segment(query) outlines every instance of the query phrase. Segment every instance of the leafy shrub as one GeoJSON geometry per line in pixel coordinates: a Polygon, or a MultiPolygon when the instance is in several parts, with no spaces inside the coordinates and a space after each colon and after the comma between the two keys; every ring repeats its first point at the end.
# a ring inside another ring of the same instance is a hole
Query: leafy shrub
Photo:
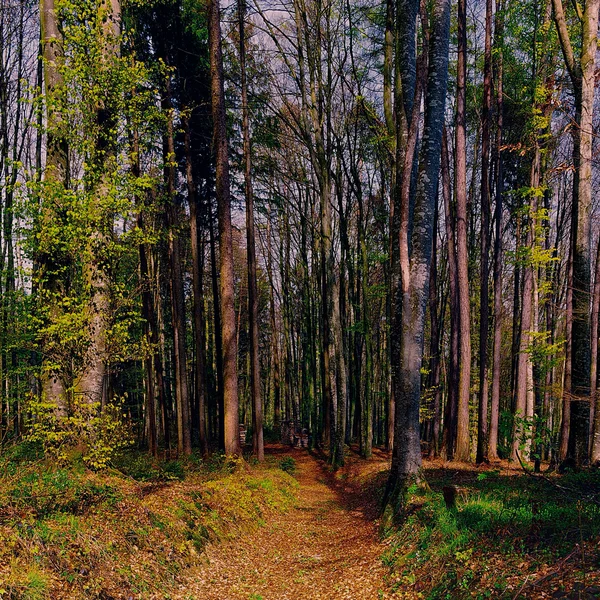
{"type": "Polygon", "coordinates": [[[110,485],[99,483],[93,479],[79,475],[65,468],[47,471],[32,470],[14,481],[11,486],[6,492],[6,502],[17,509],[32,510],[38,518],[57,512],[81,513],[93,505],[105,502],[113,504],[120,499],[120,493],[110,485]]]}
{"type": "Polygon", "coordinates": [[[181,461],[175,460],[161,462],[153,458],[147,454],[139,453],[123,453],[115,460],[114,465],[119,471],[137,481],[162,481],[181,480],[185,479],[185,470],[184,465],[181,461]]]}
{"type": "Polygon", "coordinates": [[[285,472],[291,475],[295,474],[297,468],[295,460],[291,456],[286,456],[279,461],[279,468],[285,472]]]}
{"type": "Polygon", "coordinates": [[[79,399],[74,401],[68,416],[58,416],[54,403],[32,400],[28,407],[34,420],[26,440],[33,445],[37,444],[43,448],[44,455],[62,465],[67,464],[80,457],[87,466],[95,470],[105,469],[122,450],[132,444],[132,437],[123,417],[122,400],[107,404],[101,412],[99,403],[87,403],[79,399]]]}

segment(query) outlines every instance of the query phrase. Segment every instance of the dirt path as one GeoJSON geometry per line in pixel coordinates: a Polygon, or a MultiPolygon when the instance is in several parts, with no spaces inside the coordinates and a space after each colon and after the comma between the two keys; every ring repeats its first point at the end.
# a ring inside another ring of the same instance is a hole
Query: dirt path
{"type": "Polygon", "coordinates": [[[207,549],[207,564],[194,576],[194,590],[189,589],[180,597],[191,600],[285,600],[289,599],[376,600],[389,597],[384,580],[386,571],[380,559],[385,547],[378,541],[374,505],[364,505],[364,500],[351,485],[345,487],[325,470],[321,461],[301,450],[291,451],[298,468],[296,475],[299,484],[297,507],[286,514],[279,514],[264,527],[232,544],[223,544],[207,549]]]}

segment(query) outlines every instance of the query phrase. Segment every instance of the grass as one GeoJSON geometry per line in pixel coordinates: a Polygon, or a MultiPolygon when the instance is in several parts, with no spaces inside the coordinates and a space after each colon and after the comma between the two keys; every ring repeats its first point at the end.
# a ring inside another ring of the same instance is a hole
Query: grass
{"type": "MultiPolygon", "coordinates": [[[[527,583],[535,581],[578,544],[591,546],[600,536],[600,474],[596,472],[583,473],[545,479],[524,475],[501,475],[498,471],[464,474],[460,486],[466,490],[466,498],[459,501],[455,509],[446,508],[441,491],[443,486],[453,483],[455,475],[441,469],[428,474],[429,490],[413,489],[410,494],[404,522],[388,534],[388,549],[381,558],[389,568],[400,598],[403,590],[412,598],[435,599],[490,598],[529,598],[527,583]]],[[[575,562],[582,560],[576,556],[575,562]]]]}
{"type": "Polygon", "coordinates": [[[169,597],[169,591],[176,588],[186,570],[198,562],[207,543],[233,539],[267,523],[270,512],[288,510],[295,502],[296,480],[275,465],[250,467],[247,463],[216,457],[207,463],[196,457],[183,461],[155,461],[144,455],[133,453],[122,457],[112,470],[97,473],[87,470],[81,462],[59,467],[44,460],[34,448],[15,447],[0,457],[0,599],[5,600],[42,600],[57,598],[169,597]]]}

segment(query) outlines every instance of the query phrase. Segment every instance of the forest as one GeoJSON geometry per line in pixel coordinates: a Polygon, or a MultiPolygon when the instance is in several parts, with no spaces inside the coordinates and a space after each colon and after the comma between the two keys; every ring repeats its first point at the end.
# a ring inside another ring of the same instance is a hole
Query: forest
{"type": "Polygon", "coordinates": [[[598,344],[600,335],[600,122],[599,0],[231,0],[0,0],[0,599],[89,598],[281,599],[304,594],[316,598],[600,598],[600,405],[598,344]]]}

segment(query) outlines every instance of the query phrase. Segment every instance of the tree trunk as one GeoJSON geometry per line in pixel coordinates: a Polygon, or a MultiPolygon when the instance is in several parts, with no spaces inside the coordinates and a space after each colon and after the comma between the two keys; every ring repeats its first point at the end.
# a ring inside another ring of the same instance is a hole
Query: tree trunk
{"type": "Polygon", "coordinates": [[[244,0],[238,0],[241,86],[244,172],[246,208],[247,250],[248,272],[248,297],[250,352],[251,393],[253,410],[252,416],[253,434],[253,451],[259,461],[264,461],[263,420],[263,415],[261,395],[260,366],[258,325],[259,307],[257,285],[254,222],[254,201],[251,174],[251,149],[246,68],[245,27],[246,4],[244,0]]]}
{"type": "Polygon", "coordinates": [[[166,211],[168,231],[168,255],[170,271],[169,282],[171,305],[171,313],[175,370],[175,383],[177,418],[178,444],[178,453],[188,455],[192,453],[191,422],[191,417],[187,370],[186,327],[185,304],[182,265],[182,255],[179,238],[180,216],[180,211],[177,205],[175,182],[176,178],[173,112],[173,108],[171,102],[170,83],[167,79],[166,95],[163,99],[163,110],[166,114],[167,128],[163,143],[163,157],[165,165],[165,177],[167,189],[167,202],[166,211]]]}
{"type": "Polygon", "coordinates": [[[211,276],[213,305],[214,327],[215,355],[215,360],[217,376],[217,406],[215,412],[218,422],[217,424],[219,448],[224,451],[224,421],[223,416],[224,412],[223,399],[224,378],[223,373],[223,348],[221,318],[221,307],[219,289],[219,281],[217,265],[216,248],[216,243],[214,233],[214,228],[212,215],[209,215],[209,238],[211,262],[211,276]]]}
{"type": "Polygon", "coordinates": [[[192,264],[193,309],[195,359],[196,372],[194,381],[195,385],[196,407],[196,423],[198,427],[200,448],[203,457],[208,455],[208,446],[206,420],[206,356],[203,288],[203,262],[202,258],[203,250],[200,243],[198,216],[199,203],[197,198],[192,166],[190,119],[189,114],[184,122],[185,133],[186,177],[190,215],[190,224],[192,264]]]}
{"type": "MultiPolygon", "coordinates": [[[[102,260],[103,248],[110,244],[109,235],[112,231],[112,215],[108,214],[102,200],[108,197],[112,183],[110,179],[116,167],[115,129],[117,120],[116,107],[110,105],[115,101],[109,98],[102,107],[96,109],[95,119],[98,129],[92,161],[101,176],[96,191],[100,201],[93,203],[90,216],[92,229],[86,254],[85,277],[90,296],[87,309],[89,324],[89,343],[84,360],[84,367],[78,383],[74,389],[83,396],[85,402],[98,403],[103,406],[105,402],[107,350],[107,330],[109,322],[110,303],[106,267],[102,260]]],[[[100,4],[97,17],[101,21],[104,45],[101,68],[108,69],[118,68],[116,61],[120,55],[121,15],[120,0],[111,0],[100,4]]]]}
{"type": "Polygon", "coordinates": [[[232,234],[230,187],[224,89],[219,0],[208,0],[208,17],[211,81],[211,93],[214,134],[214,144],[216,171],[216,189],[218,212],[220,255],[221,321],[222,332],[224,428],[224,445],[226,456],[237,455],[241,452],[239,441],[239,402],[238,397],[236,323],[234,300],[234,284],[232,234]]]}
{"type": "Polygon", "coordinates": [[[561,0],[552,0],[555,22],[565,62],[574,88],[575,104],[575,125],[573,132],[573,153],[574,173],[571,215],[572,288],[572,300],[570,424],[567,453],[578,465],[587,460],[589,448],[590,386],[591,346],[590,321],[591,254],[592,159],[593,117],[595,82],[595,69],[597,49],[600,0],[591,0],[585,4],[584,12],[579,21],[581,25],[580,59],[576,60],[561,0]]]}
{"type": "Polygon", "coordinates": [[[519,455],[523,460],[530,445],[530,439],[523,438],[527,433],[525,426],[525,421],[529,422],[533,412],[533,404],[530,400],[532,385],[531,376],[532,372],[530,342],[533,319],[533,294],[534,278],[533,253],[535,241],[535,226],[537,207],[537,193],[540,183],[540,148],[536,146],[531,168],[530,181],[531,196],[529,213],[527,219],[527,227],[526,246],[528,254],[525,263],[522,268],[523,276],[523,288],[521,304],[520,344],[517,362],[516,383],[516,398],[514,415],[515,421],[513,429],[512,454],[513,460],[517,460],[519,455]],[[520,449],[524,447],[526,449],[525,453],[520,449]]]}
{"type": "MultiPolygon", "coordinates": [[[[433,231],[433,214],[437,195],[448,73],[449,50],[450,4],[448,0],[437,0],[433,6],[429,72],[425,102],[425,113],[423,142],[412,224],[412,249],[408,273],[403,268],[402,287],[402,336],[400,342],[401,369],[398,374],[395,441],[391,468],[387,486],[385,502],[394,512],[402,507],[407,486],[420,477],[421,461],[419,426],[420,384],[426,308],[427,304],[433,231]]],[[[407,257],[409,249],[400,247],[401,254],[407,257]]],[[[405,219],[401,229],[409,225],[405,219]]]]}
{"type": "Polygon", "coordinates": [[[487,460],[488,406],[488,343],[489,321],[489,256],[490,198],[490,178],[489,174],[490,160],[492,85],[492,0],[486,0],[485,31],[484,83],[482,121],[481,208],[481,250],[480,257],[481,281],[480,304],[479,390],[478,407],[478,427],[476,461],[478,465],[487,460]]]}
{"type": "Polygon", "coordinates": [[[450,346],[449,367],[447,371],[447,396],[444,414],[442,448],[442,457],[447,460],[451,460],[454,454],[456,435],[458,405],[459,341],[460,333],[457,262],[455,238],[455,231],[453,227],[454,219],[451,208],[451,187],[450,164],[448,149],[448,138],[446,129],[444,128],[441,154],[442,186],[442,194],[444,203],[446,235],[448,259],[450,309],[450,346]]]}
{"type": "MultiPolygon", "coordinates": [[[[63,39],[56,12],[55,0],[40,0],[41,44],[43,58],[45,103],[47,115],[46,130],[46,161],[44,175],[44,188],[42,193],[57,194],[68,184],[68,145],[64,135],[60,108],[60,104],[64,80],[61,68],[64,62],[63,39]]],[[[68,408],[63,375],[47,364],[53,362],[51,356],[47,355],[43,359],[42,382],[42,392],[46,401],[55,405],[57,417],[67,417],[68,408]]],[[[55,297],[62,294],[54,262],[57,258],[46,253],[37,257],[39,266],[40,296],[50,301],[50,319],[56,319],[59,315],[59,309],[55,297]]],[[[42,211],[42,228],[52,225],[56,217],[49,203],[43,202],[42,211]]]]}
{"type": "Polygon", "coordinates": [[[600,239],[599,237],[597,247],[591,317],[590,321],[591,325],[591,358],[590,381],[590,394],[593,410],[593,429],[591,455],[591,464],[597,464],[600,460],[600,394],[598,394],[598,341],[600,333],[599,327],[600,315],[600,239]]]}
{"type": "Polygon", "coordinates": [[[467,49],[466,15],[466,0],[458,0],[458,50],[455,149],[455,185],[457,221],[456,230],[458,295],[460,332],[459,371],[459,387],[455,460],[468,461],[470,457],[469,408],[471,363],[470,304],[469,287],[467,233],[468,226],[467,205],[466,168],[466,56],[467,49]]]}
{"type": "Polygon", "coordinates": [[[495,461],[498,457],[498,437],[501,372],[502,318],[502,250],[503,184],[502,136],[503,122],[503,62],[502,57],[503,19],[500,15],[502,11],[502,0],[498,0],[496,8],[496,43],[498,47],[496,68],[497,90],[496,106],[497,110],[496,153],[495,233],[494,252],[494,337],[492,363],[492,391],[491,396],[488,453],[488,458],[495,461]]]}

